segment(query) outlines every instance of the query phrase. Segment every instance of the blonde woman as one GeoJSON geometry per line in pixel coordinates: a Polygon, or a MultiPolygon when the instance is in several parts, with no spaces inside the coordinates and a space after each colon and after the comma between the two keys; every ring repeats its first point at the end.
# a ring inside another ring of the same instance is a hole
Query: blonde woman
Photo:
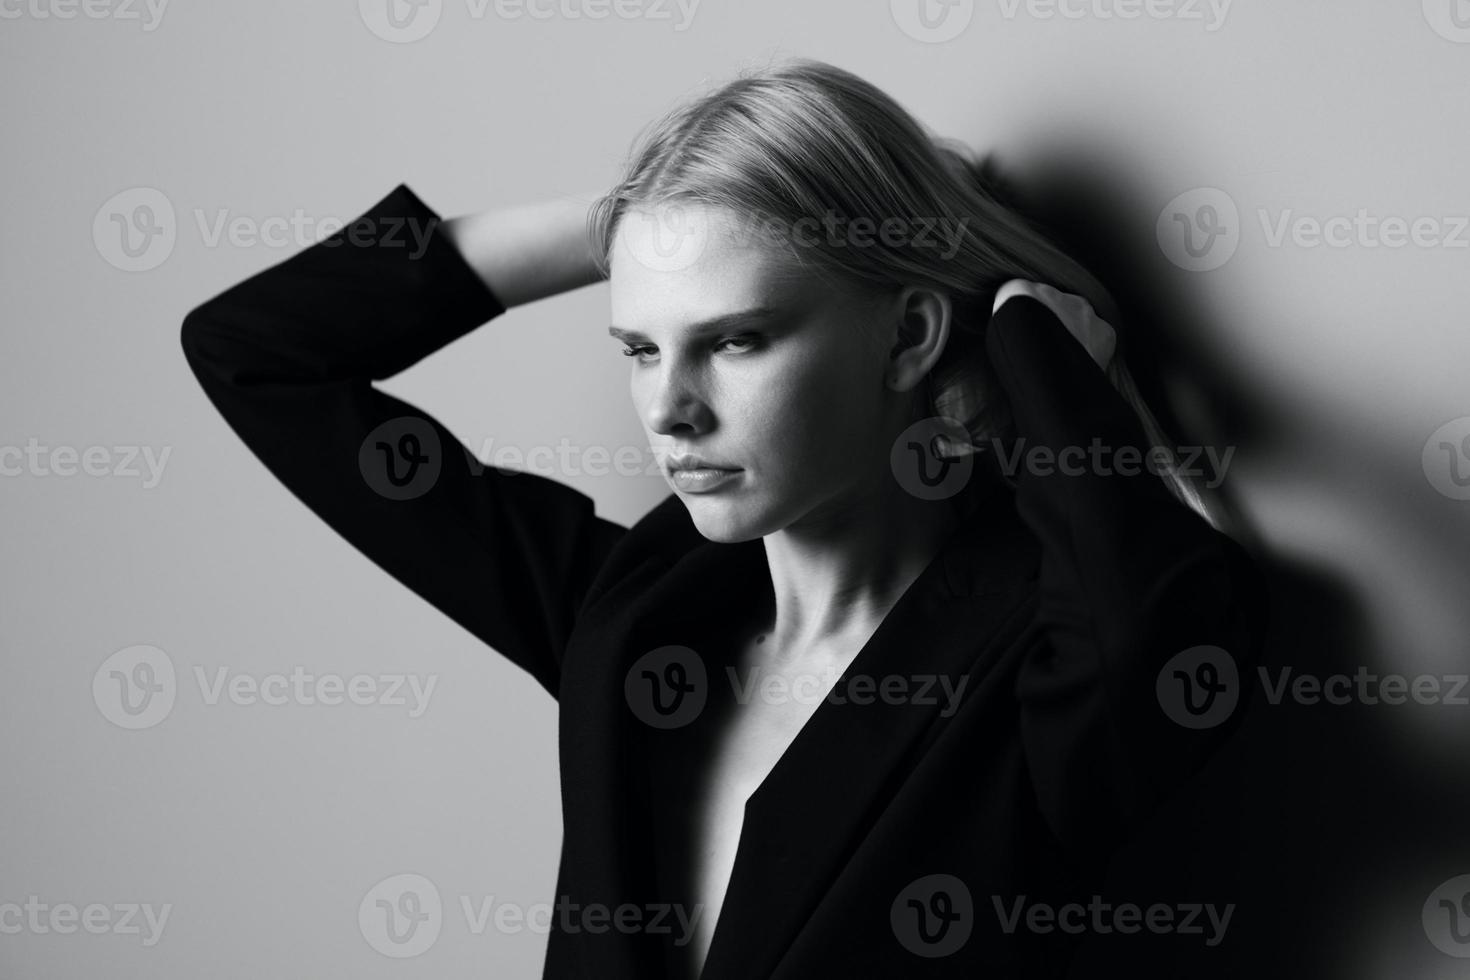
{"type": "Polygon", "coordinates": [[[1061,976],[1083,929],[1037,927],[1033,907],[1089,902],[1109,854],[1224,738],[1264,629],[1265,598],[1251,557],[1218,528],[1183,474],[1149,463],[1167,443],[1127,376],[1104,287],[989,191],[975,167],[870,84],[829,64],[799,60],[747,73],[657,121],[637,143],[620,182],[592,208],[559,200],[444,220],[401,184],[340,233],[202,303],[184,321],[183,346],[201,385],[244,442],[300,499],[367,556],[535,678],[559,703],[564,837],[544,976],[560,978],[1061,976]],[[607,278],[612,335],[628,360],[631,400],[673,492],[630,529],[597,517],[591,499],[554,480],[482,466],[433,418],[373,386],[514,306],[607,278]],[[405,229],[430,229],[417,250],[405,229]]]}

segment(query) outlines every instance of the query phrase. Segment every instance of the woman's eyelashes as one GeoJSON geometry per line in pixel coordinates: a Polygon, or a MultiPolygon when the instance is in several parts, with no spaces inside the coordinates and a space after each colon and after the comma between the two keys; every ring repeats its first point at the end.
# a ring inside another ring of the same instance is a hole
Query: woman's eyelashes
{"type": "MultiPolygon", "coordinates": [[[[751,334],[723,338],[716,342],[714,346],[717,351],[724,345],[733,344],[738,346],[729,350],[730,353],[741,354],[748,353],[760,347],[760,337],[751,334]]],[[[654,345],[642,344],[633,344],[624,347],[621,352],[624,356],[633,357],[638,357],[640,361],[644,360],[644,354],[651,355],[656,353],[658,348],[654,345]]]]}

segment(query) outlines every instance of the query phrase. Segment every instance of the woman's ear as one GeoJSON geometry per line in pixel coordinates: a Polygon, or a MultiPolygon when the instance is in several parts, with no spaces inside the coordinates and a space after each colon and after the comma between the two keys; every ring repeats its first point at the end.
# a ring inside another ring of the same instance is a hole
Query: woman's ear
{"type": "Polygon", "coordinates": [[[943,353],[948,342],[952,325],[953,307],[950,297],[942,291],[918,287],[909,287],[902,290],[896,301],[899,340],[890,351],[886,383],[895,391],[912,391],[931,371],[943,353]]]}

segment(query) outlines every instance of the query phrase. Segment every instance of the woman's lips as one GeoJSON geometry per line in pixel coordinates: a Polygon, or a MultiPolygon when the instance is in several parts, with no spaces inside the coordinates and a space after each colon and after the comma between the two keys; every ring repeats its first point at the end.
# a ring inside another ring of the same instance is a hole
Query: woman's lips
{"type": "Polygon", "coordinates": [[[671,469],[671,480],[677,489],[690,493],[705,493],[728,486],[742,471],[738,469],[724,469],[703,467],[694,469],[671,469]]]}

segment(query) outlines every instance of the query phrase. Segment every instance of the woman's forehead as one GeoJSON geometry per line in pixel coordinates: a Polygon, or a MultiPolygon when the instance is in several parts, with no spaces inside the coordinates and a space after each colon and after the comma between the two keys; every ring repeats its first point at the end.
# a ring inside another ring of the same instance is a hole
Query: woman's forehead
{"type": "Polygon", "coordinates": [[[787,306],[824,291],[826,284],[787,253],[763,242],[740,238],[722,218],[707,221],[702,217],[682,217],[670,223],[634,216],[620,223],[610,258],[609,280],[615,325],[638,329],[638,320],[700,319],[755,307],[787,306]]]}

